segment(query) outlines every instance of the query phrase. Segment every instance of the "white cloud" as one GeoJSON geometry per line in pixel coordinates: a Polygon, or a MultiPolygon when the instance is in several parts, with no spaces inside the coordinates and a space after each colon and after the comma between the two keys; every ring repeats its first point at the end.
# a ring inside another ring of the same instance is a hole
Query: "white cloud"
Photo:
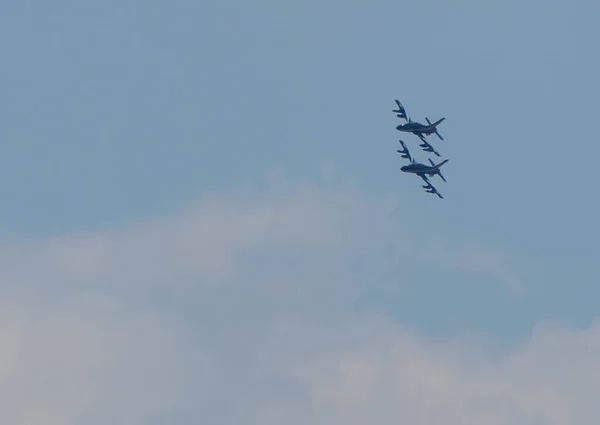
{"type": "Polygon", "coordinates": [[[213,195],[191,207],[181,215],[110,232],[62,237],[32,245],[3,247],[0,263],[4,277],[20,284],[31,284],[51,276],[73,284],[87,284],[109,279],[136,285],[169,285],[174,277],[193,277],[196,283],[208,283],[214,279],[230,278],[235,274],[237,257],[247,251],[267,248],[306,247],[313,249],[321,249],[345,242],[345,232],[354,230],[351,225],[368,216],[370,206],[360,205],[361,200],[353,192],[319,191],[310,186],[292,187],[293,193],[271,193],[266,196],[257,191],[238,194],[231,197],[213,195]]]}
{"type": "Polygon", "coordinates": [[[427,251],[433,257],[437,258],[439,264],[447,268],[463,270],[478,274],[488,275],[499,279],[505,283],[515,294],[521,294],[524,290],[524,286],[512,272],[501,255],[493,251],[472,245],[468,246],[456,246],[438,239],[427,246],[427,251]]]}
{"type": "MultiPolygon", "coordinates": [[[[180,216],[115,231],[3,247],[0,274],[0,393],[0,422],[14,424],[151,424],[155,423],[266,424],[274,423],[305,424],[411,423],[416,424],[591,424],[598,414],[599,376],[595,363],[600,354],[600,325],[581,332],[549,325],[536,329],[529,343],[494,358],[484,354],[484,344],[477,340],[431,341],[382,317],[352,315],[349,305],[364,285],[363,279],[395,265],[384,255],[392,243],[407,263],[432,262],[431,252],[423,259],[413,247],[422,238],[401,227],[390,230],[385,218],[392,204],[371,199],[355,189],[299,187],[279,182],[276,190],[261,196],[251,191],[232,197],[211,195],[180,216]]],[[[432,264],[498,274],[497,263],[462,256],[457,259],[445,257],[432,264]]]]}
{"type": "MultiPolygon", "coordinates": [[[[0,358],[0,389],[3,395],[0,401],[0,422],[15,424],[64,424],[95,423],[92,418],[115,417],[114,423],[146,423],[146,419],[156,413],[176,407],[189,379],[210,376],[210,364],[200,347],[190,344],[177,328],[161,317],[139,311],[132,313],[125,307],[112,303],[86,302],[86,298],[74,297],[70,302],[51,305],[41,305],[37,302],[12,300],[3,303],[0,318],[0,344],[2,351],[0,358]]],[[[202,396],[200,386],[195,386],[198,396],[202,396]]]]}
{"type": "MultiPolygon", "coordinates": [[[[304,328],[298,340],[284,336],[285,326],[272,350],[286,360],[278,366],[282,375],[288,373],[304,385],[310,397],[302,409],[318,418],[328,418],[323,423],[358,424],[367,422],[384,423],[445,424],[453,425],[468,423],[488,425],[505,423],[522,424],[591,424],[596,422],[600,407],[597,403],[600,387],[597,359],[600,354],[600,322],[583,331],[569,329],[561,330],[553,326],[536,329],[530,341],[495,360],[484,355],[477,341],[437,341],[429,340],[380,318],[362,318],[331,329],[323,329],[317,325],[304,328]],[[294,354],[298,348],[301,354],[294,354]]],[[[305,423],[306,417],[293,423],[305,423]]]]}

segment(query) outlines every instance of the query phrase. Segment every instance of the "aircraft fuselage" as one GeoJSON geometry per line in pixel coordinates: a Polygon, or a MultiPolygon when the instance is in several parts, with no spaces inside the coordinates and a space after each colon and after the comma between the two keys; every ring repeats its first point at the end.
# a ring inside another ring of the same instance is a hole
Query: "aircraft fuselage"
{"type": "Polygon", "coordinates": [[[396,128],[398,131],[412,133],[416,135],[421,134],[431,134],[435,132],[435,127],[431,126],[427,126],[420,124],[410,123],[403,125],[398,125],[396,128]]]}
{"type": "Polygon", "coordinates": [[[416,163],[418,164],[412,164],[403,166],[399,169],[404,172],[416,174],[421,175],[428,175],[432,176],[437,174],[437,169],[433,167],[428,166],[424,164],[416,163]]]}

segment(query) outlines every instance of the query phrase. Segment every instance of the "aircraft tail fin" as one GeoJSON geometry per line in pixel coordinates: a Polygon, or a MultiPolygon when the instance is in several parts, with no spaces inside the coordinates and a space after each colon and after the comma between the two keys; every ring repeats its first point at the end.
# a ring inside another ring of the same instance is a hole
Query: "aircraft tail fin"
{"type": "Polygon", "coordinates": [[[429,160],[432,165],[434,171],[438,174],[443,181],[446,182],[446,180],[442,173],[441,173],[440,169],[443,165],[449,161],[448,159],[442,161],[438,164],[436,165],[430,158],[429,160]]]}
{"type": "Polygon", "coordinates": [[[433,162],[430,158],[429,160],[433,167],[437,170],[440,170],[438,169],[450,160],[446,159],[437,164],[433,163],[433,162]]]}
{"type": "Polygon", "coordinates": [[[446,118],[444,117],[440,119],[432,124],[430,124],[434,127],[435,127],[445,120],[446,118]]]}
{"type": "Polygon", "coordinates": [[[432,122],[426,117],[426,118],[428,125],[432,127],[434,131],[434,132],[438,137],[440,140],[444,140],[440,133],[439,132],[436,127],[438,125],[443,121],[445,120],[445,117],[442,118],[434,123],[430,123],[432,122]]]}

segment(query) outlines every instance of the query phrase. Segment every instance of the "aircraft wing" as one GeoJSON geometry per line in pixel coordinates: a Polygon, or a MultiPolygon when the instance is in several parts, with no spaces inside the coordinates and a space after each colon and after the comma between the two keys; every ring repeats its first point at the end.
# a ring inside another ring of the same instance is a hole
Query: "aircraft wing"
{"type": "Polygon", "coordinates": [[[403,149],[399,150],[397,150],[398,154],[399,152],[403,158],[407,158],[410,162],[413,162],[413,158],[404,142],[402,140],[398,140],[401,145],[403,149]]]}
{"type": "Polygon", "coordinates": [[[422,147],[423,151],[429,152],[433,153],[439,157],[441,157],[441,156],[435,149],[432,145],[427,142],[425,138],[422,134],[418,134],[418,137],[421,139],[422,143],[418,146],[422,147]]]}
{"type": "Polygon", "coordinates": [[[443,199],[443,197],[431,183],[427,181],[427,184],[422,186],[425,190],[427,193],[431,193],[437,195],[439,198],[443,199]]]}
{"type": "Polygon", "coordinates": [[[399,100],[395,99],[396,105],[397,103],[398,108],[397,110],[393,110],[393,112],[397,113],[398,118],[402,118],[408,121],[408,116],[406,111],[404,107],[399,100]]]}

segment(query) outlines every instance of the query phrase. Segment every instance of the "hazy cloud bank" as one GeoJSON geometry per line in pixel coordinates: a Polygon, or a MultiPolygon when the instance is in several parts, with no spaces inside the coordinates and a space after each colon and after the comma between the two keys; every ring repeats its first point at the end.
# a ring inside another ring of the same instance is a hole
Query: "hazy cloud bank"
{"type": "MultiPolygon", "coordinates": [[[[453,256],[442,240],[433,255],[422,256],[432,245],[419,245],[421,236],[397,226],[392,232],[386,219],[395,202],[373,199],[352,186],[295,185],[284,182],[269,190],[207,196],[179,216],[96,234],[68,236],[34,243],[5,245],[2,249],[0,336],[2,351],[0,358],[0,420],[14,424],[137,424],[160,423],[263,424],[267,423],[315,424],[410,423],[417,424],[592,424],[598,413],[598,359],[600,355],[600,328],[596,323],[584,332],[547,324],[536,328],[529,343],[492,357],[486,351],[486,341],[457,337],[435,341],[380,314],[357,314],[351,306],[375,273],[395,268],[390,248],[406,262],[433,262],[431,267],[454,267],[483,276],[509,273],[500,256],[487,248],[461,245],[453,256]]],[[[407,210],[405,220],[417,218],[407,210]]]]}

